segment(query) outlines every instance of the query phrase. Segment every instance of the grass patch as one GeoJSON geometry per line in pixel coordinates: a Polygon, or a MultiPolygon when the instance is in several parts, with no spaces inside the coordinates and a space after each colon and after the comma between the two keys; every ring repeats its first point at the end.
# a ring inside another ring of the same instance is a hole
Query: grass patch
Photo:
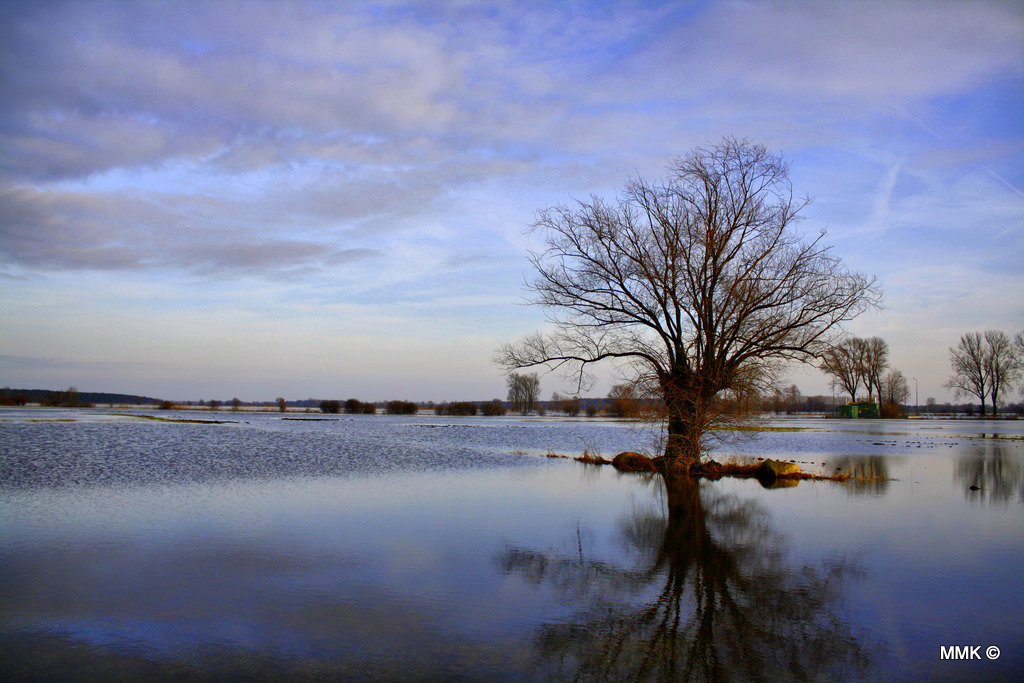
{"type": "Polygon", "coordinates": [[[113,413],[113,415],[124,417],[135,418],[160,422],[171,423],[206,424],[228,424],[237,423],[237,421],[223,420],[180,419],[145,415],[113,413]]]}
{"type": "Polygon", "coordinates": [[[574,458],[577,462],[581,462],[586,464],[601,465],[610,465],[612,462],[602,457],[600,450],[594,445],[588,442],[585,442],[584,449],[582,456],[574,458]]]}
{"type": "MultiPolygon", "coordinates": [[[[692,472],[695,476],[715,479],[727,476],[732,477],[763,478],[764,474],[761,468],[763,463],[752,464],[735,462],[723,463],[712,462],[705,465],[701,471],[692,472]]],[[[833,481],[837,482],[882,480],[878,477],[855,477],[847,473],[839,473],[828,475],[803,472],[776,475],[775,479],[786,481],[813,480],[818,481],[833,481]]]]}
{"type": "Polygon", "coordinates": [[[748,425],[719,425],[710,427],[712,431],[727,431],[750,432],[796,432],[807,431],[813,429],[809,427],[786,427],[770,426],[748,425]]]}

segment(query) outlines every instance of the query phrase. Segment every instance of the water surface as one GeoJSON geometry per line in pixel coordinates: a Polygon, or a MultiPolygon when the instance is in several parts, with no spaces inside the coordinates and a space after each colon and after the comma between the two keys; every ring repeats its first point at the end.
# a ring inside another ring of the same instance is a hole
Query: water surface
{"type": "Polygon", "coordinates": [[[651,435],[626,424],[608,421],[367,416],[289,420],[273,414],[160,412],[160,416],[229,420],[224,424],[164,423],[94,411],[0,410],[0,672],[6,678],[326,677],[413,679],[689,678],[715,680],[883,679],[888,680],[1017,680],[1024,664],[1024,429],[1015,422],[895,422],[781,421],[802,429],[724,443],[716,457],[785,457],[812,471],[874,473],[871,483],[802,482],[794,488],[764,489],[756,481],[670,482],[543,456],[549,450],[572,455],[597,446],[605,455],[646,446],[651,435]],[[941,645],[998,646],[998,660],[943,661],[941,645]]]}

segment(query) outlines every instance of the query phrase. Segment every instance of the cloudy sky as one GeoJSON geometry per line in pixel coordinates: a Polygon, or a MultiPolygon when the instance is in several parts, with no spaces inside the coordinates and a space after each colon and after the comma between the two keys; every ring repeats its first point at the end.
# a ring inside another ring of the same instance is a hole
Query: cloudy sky
{"type": "MultiPolygon", "coordinates": [[[[1018,2],[515,2],[3,2],[0,17],[0,385],[128,392],[175,399],[231,398],[485,399],[504,395],[503,374],[491,361],[498,344],[544,327],[543,311],[523,304],[532,238],[523,234],[538,209],[595,193],[610,198],[631,174],[655,178],[673,157],[726,136],[749,137],[786,155],[797,192],[816,198],[804,212],[806,231],[827,228],[827,239],[851,268],[877,275],[886,289],[885,310],[857,319],[849,331],[888,339],[894,365],[919,380],[920,397],[947,398],[948,347],[968,330],[1024,329],[1024,7],[1018,2]]],[[[803,393],[830,393],[828,382],[818,371],[793,371],[803,393]]],[[[555,375],[542,379],[543,396],[569,387],[555,375]]]]}

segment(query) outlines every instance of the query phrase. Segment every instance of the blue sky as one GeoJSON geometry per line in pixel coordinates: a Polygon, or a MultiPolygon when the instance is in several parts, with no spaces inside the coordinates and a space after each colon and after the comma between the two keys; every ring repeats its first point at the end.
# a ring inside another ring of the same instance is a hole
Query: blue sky
{"type": "MultiPolygon", "coordinates": [[[[498,344],[544,327],[543,311],[524,305],[528,250],[537,243],[523,232],[539,208],[595,194],[611,197],[632,173],[657,178],[671,158],[727,136],[748,137],[786,155],[797,192],[814,197],[801,226],[811,234],[819,228],[851,268],[879,276],[886,292],[885,309],[852,322],[851,333],[887,339],[893,365],[919,381],[920,398],[947,398],[948,350],[968,330],[1024,328],[1024,12],[1020,2],[516,2],[423,3],[213,2],[5,2],[0,12],[0,385],[141,393],[170,399],[309,397],[434,400],[485,399],[504,395],[503,373],[490,361],[498,344]]],[[[795,369],[790,377],[807,394],[831,391],[821,372],[795,369]]],[[[553,374],[542,379],[543,395],[571,386],[553,374]]],[[[606,392],[611,373],[592,393],[606,392]]]]}

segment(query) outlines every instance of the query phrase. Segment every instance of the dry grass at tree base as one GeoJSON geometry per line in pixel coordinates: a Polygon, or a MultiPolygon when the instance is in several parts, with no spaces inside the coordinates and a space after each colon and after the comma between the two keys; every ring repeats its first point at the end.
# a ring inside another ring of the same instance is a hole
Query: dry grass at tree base
{"type": "MultiPolygon", "coordinates": [[[[714,480],[726,476],[733,477],[764,478],[764,461],[755,464],[739,463],[719,463],[712,461],[691,470],[691,475],[714,480]]],[[[775,475],[775,479],[790,480],[816,480],[846,482],[844,481],[876,479],[871,477],[854,477],[850,474],[838,473],[830,475],[816,474],[801,471],[775,475]]]]}
{"type": "MultiPolygon", "coordinates": [[[[796,461],[780,462],[768,459],[754,464],[737,462],[719,463],[713,460],[696,464],[687,472],[690,476],[714,480],[724,477],[736,477],[790,481],[809,480],[842,482],[876,480],[880,477],[856,477],[848,473],[818,474],[799,471],[782,473],[777,474],[767,467],[770,462],[779,465],[797,465],[796,461]]],[[[639,453],[627,452],[621,453],[612,460],[605,459],[599,454],[585,450],[583,455],[571,459],[585,464],[596,465],[611,465],[621,472],[654,473],[664,471],[666,462],[663,458],[651,458],[639,453]]],[[[545,457],[567,459],[571,456],[561,455],[549,450],[545,457]]]]}

